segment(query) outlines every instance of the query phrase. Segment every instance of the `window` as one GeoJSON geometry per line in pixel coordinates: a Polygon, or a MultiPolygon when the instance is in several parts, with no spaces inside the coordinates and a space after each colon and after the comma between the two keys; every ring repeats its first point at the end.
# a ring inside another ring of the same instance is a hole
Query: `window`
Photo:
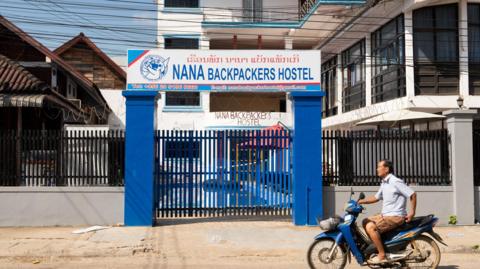
{"type": "Polygon", "coordinates": [[[458,39],[458,9],[456,4],[422,8],[413,12],[413,31],[415,75],[416,94],[425,95],[431,94],[446,95],[458,94],[459,72],[458,39]]]}
{"type": "Polygon", "coordinates": [[[343,111],[346,112],[366,106],[365,105],[365,40],[362,40],[351,47],[342,53],[342,62],[343,84],[343,111]]]}
{"type": "Polygon", "coordinates": [[[164,5],[168,8],[198,8],[199,6],[199,0],[165,0],[164,5]]]}
{"type": "Polygon", "coordinates": [[[165,157],[168,158],[193,158],[198,159],[200,155],[200,142],[198,141],[191,141],[187,140],[185,141],[166,141],[165,146],[165,157]]]}
{"type": "Polygon", "coordinates": [[[279,102],[279,111],[285,113],[287,112],[287,106],[286,99],[280,99],[279,102]]]}
{"type": "Polygon", "coordinates": [[[200,93],[198,92],[167,92],[166,95],[165,106],[183,106],[185,107],[200,106],[200,93]]]}
{"type": "Polygon", "coordinates": [[[244,21],[253,22],[261,22],[263,18],[263,0],[243,0],[243,19],[244,21]]]}
{"type": "Polygon", "coordinates": [[[261,115],[266,116],[268,112],[282,113],[286,113],[286,93],[282,92],[274,93],[265,93],[257,92],[253,93],[247,92],[212,92],[210,95],[210,112],[252,112],[250,114],[262,117],[261,115]],[[264,112],[262,113],[257,113],[255,112],[264,112]]]}
{"type": "Polygon", "coordinates": [[[469,45],[468,49],[469,51],[469,71],[470,95],[480,95],[480,4],[468,4],[468,27],[469,31],[468,35],[469,45]]]}
{"type": "Polygon", "coordinates": [[[67,81],[67,93],[66,95],[68,99],[76,99],[77,97],[77,84],[76,86],[75,82],[68,78],[67,81]]]}
{"type": "Polygon", "coordinates": [[[401,15],[386,24],[372,34],[372,62],[374,65],[372,72],[372,102],[373,104],[390,100],[406,95],[405,76],[405,60],[404,53],[405,49],[404,32],[404,22],[403,15],[401,15]]]}
{"type": "Polygon", "coordinates": [[[336,54],[333,58],[323,64],[322,65],[322,73],[321,77],[322,85],[322,89],[325,91],[326,95],[323,99],[323,108],[322,117],[328,117],[337,114],[337,77],[336,73],[337,63],[337,59],[336,54]]]}
{"type": "MultiPolygon", "coordinates": [[[[166,92],[165,97],[166,95],[165,102],[165,106],[190,107],[194,106],[199,107],[200,105],[200,92],[166,92]]],[[[198,39],[194,38],[179,38],[173,37],[175,38],[165,38],[165,49],[198,49],[199,45],[198,39]]]]}
{"type": "Polygon", "coordinates": [[[165,49],[198,49],[199,47],[199,42],[197,38],[165,38],[165,49]]]}

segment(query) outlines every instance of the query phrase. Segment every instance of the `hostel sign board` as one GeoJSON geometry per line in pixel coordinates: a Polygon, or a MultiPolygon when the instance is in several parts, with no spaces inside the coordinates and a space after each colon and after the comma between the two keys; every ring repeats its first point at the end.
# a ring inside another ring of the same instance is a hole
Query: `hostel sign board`
{"type": "Polygon", "coordinates": [[[190,91],[290,91],[320,91],[321,63],[320,50],[160,50],[128,50],[127,90],[190,91]]]}

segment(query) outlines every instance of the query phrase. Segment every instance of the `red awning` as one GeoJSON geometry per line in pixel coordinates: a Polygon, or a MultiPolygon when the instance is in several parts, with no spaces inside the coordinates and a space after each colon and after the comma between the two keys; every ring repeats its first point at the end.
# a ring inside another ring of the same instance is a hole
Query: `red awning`
{"type": "Polygon", "coordinates": [[[247,147],[278,148],[290,148],[290,141],[289,132],[281,125],[277,123],[277,124],[263,129],[259,131],[255,131],[252,136],[250,140],[240,144],[243,147],[247,147]]]}

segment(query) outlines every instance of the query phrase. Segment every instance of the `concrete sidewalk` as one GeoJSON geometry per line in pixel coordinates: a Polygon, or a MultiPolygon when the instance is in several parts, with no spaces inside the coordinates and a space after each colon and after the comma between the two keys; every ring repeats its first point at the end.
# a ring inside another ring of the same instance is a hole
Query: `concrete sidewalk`
{"type": "MultiPolygon", "coordinates": [[[[0,228],[0,268],[11,268],[15,266],[19,268],[44,268],[53,268],[48,266],[62,261],[64,265],[82,259],[94,261],[96,257],[110,258],[116,261],[132,262],[137,258],[145,259],[170,268],[209,267],[219,265],[223,268],[237,268],[252,262],[268,265],[277,264],[276,268],[306,268],[306,251],[314,236],[322,231],[315,227],[295,227],[288,221],[213,221],[209,222],[183,221],[156,227],[114,227],[104,230],[77,235],[71,232],[82,227],[17,228],[0,228]]],[[[449,246],[447,247],[440,245],[443,253],[478,253],[480,242],[480,226],[464,226],[462,227],[440,227],[434,228],[444,239],[449,246]]],[[[480,254],[474,254],[474,258],[480,258],[480,254]]]]}

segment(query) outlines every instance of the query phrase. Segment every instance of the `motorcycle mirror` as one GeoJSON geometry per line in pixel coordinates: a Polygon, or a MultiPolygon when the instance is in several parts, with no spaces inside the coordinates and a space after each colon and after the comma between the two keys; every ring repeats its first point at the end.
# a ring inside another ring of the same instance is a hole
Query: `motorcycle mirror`
{"type": "Polygon", "coordinates": [[[362,191],[359,196],[359,200],[360,200],[365,198],[365,195],[362,191]]]}
{"type": "Polygon", "coordinates": [[[351,200],[354,194],[355,194],[353,190],[353,187],[351,187],[351,191],[350,200],[351,200]]]}

